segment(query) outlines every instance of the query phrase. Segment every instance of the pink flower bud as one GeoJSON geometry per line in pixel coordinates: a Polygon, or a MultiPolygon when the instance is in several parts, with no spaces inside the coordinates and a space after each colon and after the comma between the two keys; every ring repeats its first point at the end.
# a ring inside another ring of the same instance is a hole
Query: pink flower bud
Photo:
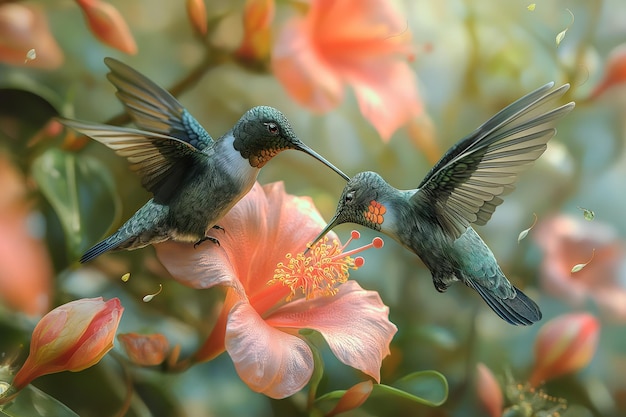
{"type": "Polygon", "coordinates": [[[113,346],[113,341],[123,310],[119,300],[114,298],[105,302],[101,297],[98,298],[76,300],[60,306],[51,311],[42,318],[36,326],[32,335],[29,355],[21,369],[17,373],[13,382],[14,387],[19,390],[36,378],[43,375],[64,371],[80,371],[96,364],[113,346]]]}
{"type": "Polygon", "coordinates": [[[186,7],[189,19],[191,22],[193,27],[199,34],[203,36],[207,34],[207,12],[204,0],[186,0],[186,7]]]}
{"type": "Polygon", "coordinates": [[[543,381],[582,369],[590,362],[596,350],[599,334],[599,323],[595,317],[587,313],[572,313],[559,316],[549,321],[540,329],[535,342],[535,362],[532,374],[529,381],[531,385],[535,386],[543,381]]]}
{"type": "Polygon", "coordinates": [[[76,0],[77,4],[81,7],[91,31],[99,40],[106,44],[127,54],[134,54],[138,51],[135,41],[131,32],[123,17],[115,7],[108,3],[97,0],[76,0]]]}
{"type": "Polygon", "coordinates": [[[142,335],[134,333],[118,334],[118,339],[126,352],[130,360],[136,364],[144,366],[151,366],[160,364],[165,360],[169,347],[169,343],[166,337],[161,334],[142,335]]]}
{"type": "Polygon", "coordinates": [[[273,20],[275,12],[275,5],[274,0],[247,0],[245,5],[243,17],[244,29],[244,38],[237,52],[238,57],[250,60],[256,60],[268,58],[271,45],[271,24],[273,20]]]}
{"type": "Polygon", "coordinates": [[[502,414],[504,402],[501,387],[490,369],[482,363],[478,363],[476,367],[476,392],[480,403],[489,417],[500,417],[502,414]]]}

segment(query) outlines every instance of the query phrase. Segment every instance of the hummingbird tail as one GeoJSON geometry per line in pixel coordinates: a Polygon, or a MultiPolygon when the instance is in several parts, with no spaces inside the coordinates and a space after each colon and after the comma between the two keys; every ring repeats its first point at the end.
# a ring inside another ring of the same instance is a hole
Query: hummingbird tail
{"type": "Polygon", "coordinates": [[[115,237],[117,236],[113,235],[101,241],[86,251],[84,255],[80,259],[80,263],[85,263],[95,258],[108,251],[117,249],[125,242],[115,237]]]}
{"type": "Polygon", "coordinates": [[[542,314],[539,308],[535,302],[527,296],[519,289],[515,287],[516,295],[514,298],[502,298],[497,295],[488,289],[473,281],[468,280],[467,283],[470,287],[475,289],[480,294],[483,299],[496,314],[505,321],[513,325],[530,325],[538,321],[542,318],[542,314]]]}

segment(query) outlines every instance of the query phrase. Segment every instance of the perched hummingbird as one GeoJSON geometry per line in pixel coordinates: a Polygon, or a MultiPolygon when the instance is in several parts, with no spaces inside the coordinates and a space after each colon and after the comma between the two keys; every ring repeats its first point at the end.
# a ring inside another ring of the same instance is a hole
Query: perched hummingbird
{"type": "Polygon", "coordinates": [[[501,195],[513,189],[518,174],[526,169],[545,151],[547,142],[557,132],[549,124],[574,109],[573,102],[555,108],[555,103],[569,88],[568,84],[552,90],[554,83],[549,83],[506,107],[451,148],[428,173],[416,190],[399,190],[391,186],[376,172],[363,172],[356,175],[348,182],[341,195],[335,215],[314,242],[316,242],[335,226],[344,223],[357,223],[388,235],[419,256],[430,271],[436,289],[443,293],[452,282],[459,281],[476,290],[497,315],[509,323],[516,325],[529,325],[541,319],[542,315],[536,303],[510,283],[502,272],[492,252],[470,225],[485,225],[502,200],[501,195]]]}
{"type": "Polygon", "coordinates": [[[265,106],[254,107],[246,112],[231,130],[215,141],[187,110],[169,93],[141,74],[124,64],[111,58],[105,58],[105,63],[111,70],[107,77],[117,89],[117,95],[139,129],[134,129],[70,120],[60,120],[66,125],[102,143],[128,159],[132,168],[140,175],[143,186],[154,196],[113,234],[91,248],[81,257],[80,262],[86,262],[109,250],[138,248],[168,240],[195,242],[195,246],[206,240],[219,244],[217,239],[208,235],[211,228],[222,229],[216,224],[252,187],[261,168],[273,157],[283,150],[292,149],[303,151],[330,167],[347,181],[349,177],[298,139],[285,116],[278,110],[265,106]]]}

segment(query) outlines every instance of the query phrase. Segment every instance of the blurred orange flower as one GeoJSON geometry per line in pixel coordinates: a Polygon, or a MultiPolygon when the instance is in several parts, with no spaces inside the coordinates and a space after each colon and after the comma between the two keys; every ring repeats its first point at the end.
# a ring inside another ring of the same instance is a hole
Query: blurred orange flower
{"type": "Polygon", "coordinates": [[[564,300],[576,307],[582,306],[588,297],[594,300],[600,308],[612,319],[626,321],[626,289],[620,281],[619,274],[626,265],[626,254],[624,243],[617,237],[617,233],[612,227],[597,220],[591,221],[584,220],[580,217],[559,216],[542,221],[535,229],[534,238],[545,254],[541,267],[541,284],[548,293],[564,300]],[[591,262],[578,272],[571,272],[575,265],[586,263],[591,259],[591,262]]]}
{"type": "Polygon", "coordinates": [[[623,43],[614,48],[609,54],[606,64],[604,75],[599,84],[594,89],[591,94],[592,99],[596,98],[601,95],[609,89],[618,85],[626,82],[626,43],[623,43]]]}
{"type": "Polygon", "coordinates": [[[13,386],[18,390],[23,388],[33,380],[43,375],[64,371],[70,371],[75,372],[83,370],[96,364],[113,346],[113,341],[123,310],[119,300],[115,298],[105,301],[101,297],[90,299],[79,299],[60,306],[51,311],[42,318],[36,326],[32,335],[29,355],[25,363],[15,376],[13,386]]]}
{"type": "Polygon", "coordinates": [[[341,102],[345,85],[351,85],[355,92],[361,113],[376,129],[385,142],[398,128],[421,113],[422,107],[417,91],[415,75],[406,61],[414,54],[406,21],[393,7],[389,0],[312,0],[308,13],[303,17],[297,17],[287,22],[280,34],[272,52],[272,68],[277,78],[297,102],[313,111],[326,112],[334,108],[341,102]]]}
{"type": "Polygon", "coordinates": [[[2,192],[0,196],[0,299],[8,307],[32,316],[40,316],[49,310],[52,275],[52,264],[45,244],[41,239],[34,235],[31,224],[32,216],[26,197],[27,192],[25,179],[7,159],[0,156],[0,188],[2,192]]]}
{"type": "Polygon", "coordinates": [[[47,69],[56,69],[63,63],[64,57],[63,53],[50,31],[44,12],[37,7],[20,3],[9,2],[0,5],[0,62],[4,62],[12,65],[33,67],[47,69]],[[33,57],[28,53],[34,49],[33,57]]]}
{"type": "Polygon", "coordinates": [[[169,347],[169,343],[166,337],[161,334],[151,334],[145,335],[134,333],[118,334],[118,339],[123,347],[129,358],[133,363],[144,366],[160,365],[165,359],[167,355],[169,347]]]}
{"type": "Polygon", "coordinates": [[[246,0],[243,17],[244,29],[244,35],[242,43],[236,52],[237,56],[241,58],[254,61],[257,60],[262,60],[268,57],[271,49],[271,24],[273,20],[275,12],[275,4],[274,0],[246,0]]]}
{"type": "Polygon", "coordinates": [[[311,328],[322,334],[334,354],[341,362],[360,370],[379,382],[382,359],[389,354],[389,344],[397,329],[388,319],[388,310],[376,292],[363,290],[355,281],[347,281],[348,271],[362,264],[362,258],[351,259],[352,251],[344,253],[335,235],[329,235],[333,241],[315,245],[305,257],[302,252],[313,237],[322,230],[325,223],[309,198],[297,197],[286,194],[282,183],[272,183],[262,187],[258,183],[220,222],[226,233],[216,232],[221,245],[204,244],[194,250],[193,245],[171,242],[155,245],[158,257],[177,281],[195,288],[207,288],[222,284],[227,287],[224,305],[213,331],[193,359],[200,361],[209,360],[226,350],[232,359],[239,376],[253,390],[274,398],[284,398],[301,390],[309,381],[314,367],[312,351],[298,330],[311,328]]]}
{"type": "Polygon", "coordinates": [[[534,348],[535,356],[535,362],[529,382],[533,387],[544,381],[577,371],[587,366],[593,357],[597,348],[600,324],[595,317],[587,313],[572,313],[559,316],[549,321],[542,326],[537,335],[534,348]]]}
{"type": "Polygon", "coordinates": [[[92,33],[102,42],[120,51],[131,55],[137,53],[137,46],[133,36],[125,20],[118,10],[112,5],[106,2],[98,0],[76,0],[76,2],[82,10],[92,33]]]}

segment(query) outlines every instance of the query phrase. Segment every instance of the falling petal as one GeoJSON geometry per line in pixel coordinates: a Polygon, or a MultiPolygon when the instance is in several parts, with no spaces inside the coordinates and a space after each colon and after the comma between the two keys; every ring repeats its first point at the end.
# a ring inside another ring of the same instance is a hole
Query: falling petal
{"type": "Polygon", "coordinates": [[[36,50],[35,49],[31,49],[27,52],[26,57],[26,58],[24,62],[26,63],[29,61],[35,60],[37,56],[36,54],[36,50]]]}
{"type": "Polygon", "coordinates": [[[527,8],[530,11],[534,11],[536,6],[536,4],[534,3],[532,3],[528,5],[527,8]]]}
{"type": "Polygon", "coordinates": [[[571,270],[571,273],[575,273],[580,271],[585,267],[593,260],[595,253],[595,249],[593,249],[591,258],[585,263],[575,265],[571,270]]]}
{"type": "Polygon", "coordinates": [[[121,280],[124,282],[128,282],[128,281],[130,278],[130,272],[129,272],[122,275],[121,280]]]}
{"type": "Polygon", "coordinates": [[[534,212],[533,214],[534,218],[534,222],[533,223],[530,227],[526,229],[521,232],[520,233],[518,237],[518,243],[519,245],[520,241],[527,237],[527,236],[530,231],[536,224],[538,219],[536,214],[534,212]]]}
{"type": "Polygon", "coordinates": [[[568,9],[566,9],[571,16],[572,20],[570,24],[563,30],[559,33],[557,34],[556,38],[556,42],[557,48],[563,40],[568,29],[573,25],[574,21],[574,16],[572,12],[568,9]]]}
{"type": "Polygon", "coordinates": [[[149,302],[157,295],[161,293],[162,289],[162,285],[160,283],[159,285],[159,289],[156,293],[152,294],[149,294],[143,297],[143,302],[149,302]]]}
{"type": "Polygon", "coordinates": [[[583,215],[586,220],[590,221],[594,220],[595,216],[595,213],[591,210],[578,206],[577,208],[583,211],[583,215]]]}

